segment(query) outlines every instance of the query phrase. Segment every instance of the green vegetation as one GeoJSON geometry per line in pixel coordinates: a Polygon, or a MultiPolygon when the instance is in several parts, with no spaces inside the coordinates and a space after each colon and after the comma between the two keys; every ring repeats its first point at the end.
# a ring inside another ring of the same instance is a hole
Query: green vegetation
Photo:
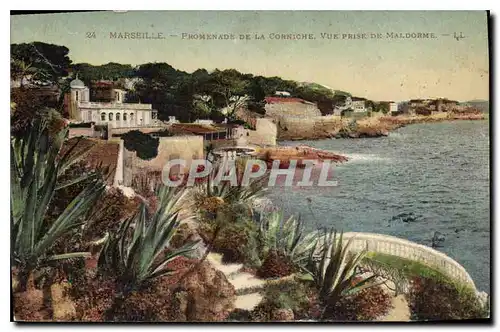
{"type": "Polygon", "coordinates": [[[408,259],[397,256],[379,253],[372,252],[368,252],[364,260],[366,261],[370,261],[392,267],[403,273],[407,277],[428,277],[433,278],[439,280],[445,280],[449,279],[444,273],[434,268],[422,263],[418,261],[408,259]]]}
{"type": "Polygon", "coordinates": [[[262,302],[253,309],[251,313],[252,320],[256,321],[265,322],[273,321],[272,312],[281,309],[287,309],[293,311],[294,315],[296,319],[301,317],[308,318],[309,314],[310,298],[312,291],[311,285],[292,279],[289,280],[280,280],[279,282],[267,283],[262,291],[263,298],[262,302]]]}
{"type": "MultiPolygon", "coordinates": [[[[232,69],[208,71],[202,68],[190,73],[178,70],[166,63],[148,63],[133,67],[128,64],[109,63],[97,66],[86,63],[73,64],[68,56],[69,50],[64,46],[35,42],[36,43],[15,44],[11,45],[11,78],[23,82],[27,80],[32,84],[56,84],[65,94],[69,89],[68,67],[73,72],[78,74],[80,79],[88,86],[93,82],[100,80],[110,80],[116,86],[125,88],[125,79],[134,79],[134,84],[127,96],[129,102],[151,103],[159,112],[159,119],[164,120],[173,115],[183,122],[191,122],[198,118],[223,119],[225,115],[231,120],[235,119],[235,111],[243,105],[258,113],[263,114],[264,97],[274,95],[275,91],[287,91],[293,96],[316,103],[323,114],[332,114],[334,105],[344,101],[348,93],[340,91],[334,91],[314,83],[302,84],[292,80],[286,80],[279,77],[265,77],[242,73],[232,69]],[[221,113],[220,109],[225,109],[225,114],[221,113]]],[[[59,99],[62,106],[62,94],[59,99]]]]}
{"type": "Polygon", "coordinates": [[[37,119],[24,138],[14,138],[11,143],[11,218],[12,260],[15,268],[19,269],[19,283],[22,290],[26,288],[26,282],[33,271],[54,261],[88,256],[88,252],[76,252],[52,255],[48,255],[49,251],[59,239],[84,223],[86,215],[104,190],[104,183],[95,173],[74,178],[62,184],[57,182],[58,177],[77,160],[71,153],[76,144],[61,156],[60,151],[68,129],[63,130],[50,139],[47,121],[37,119]],[[91,181],[65,208],[54,221],[47,222],[47,210],[52,201],[56,191],[82,181],[91,181]]]}
{"type": "Polygon", "coordinates": [[[333,309],[336,303],[344,296],[350,295],[360,291],[365,288],[372,286],[372,280],[374,276],[359,280],[357,270],[366,253],[363,251],[356,254],[350,254],[348,250],[351,242],[352,238],[344,245],[342,232],[338,238],[336,231],[329,231],[320,237],[320,251],[317,256],[315,247],[310,253],[310,258],[307,267],[311,274],[319,294],[319,298],[324,304],[324,308],[322,318],[326,317],[329,311],[333,309]]]}
{"type": "Polygon", "coordinates": [[[452,320],[475,319],[485,318],[489,317],[489,306],[482,303],[478,297],[475,290],[450,280],[437,279],[430,277],[415,277],[411,279],[412,286],[408,297],[413,320],[452,320]]]}
{"type": "Polygon", "coordinates": [[[11,77],[20,80],[22,85],[24,80],[29,79],[30,82],[42,85],[53,83],[59,85],[61,78],[67,76],[71,61],[68,55],[70,50],[63,46],[38,42],[31,43],[11,44],[11,77]]]}
{"type": "Polygon", "coordinates": [[[264,277],[276,277],[285,276],[299,269],[306,264],[311,250],[317,246],[317,236],[313,233],[306,235],[304,232],[303,225],[300,219],[296,219],[292,216],[285,220],[283,210],[278,211],[274,211],[267,215],[261,217],[259,221],[259,228],[256,237],[259,244],[259,256],[263,264],[258,273],[264,277]],[[282,271],[278,266],[283,265],[282,271]],[[270,270],[273,270],[272,274],[270,270]]]}
{"type": "Polygon", "coordinates": [[[165,251],[181,222],[179,215],[179,210],[176,205],[182,197],[184,192],[179,192],[172,188],[162,186],[157,193],[159,201],[158,208],[152,216],[147,216],[144,202],[137,213],[122,224],[117,233],[112,235],[105,245],[99,258],[99,269],[104,273],[116,277],[122,294],[127,294],[134,290],[139,288],[152,279],[174,272],[167,265],[172,260],[193,250],[197,242],[191,242],[178,249],[165,251]],[[128,232],[132,232],[131,237],[128,232]]]}

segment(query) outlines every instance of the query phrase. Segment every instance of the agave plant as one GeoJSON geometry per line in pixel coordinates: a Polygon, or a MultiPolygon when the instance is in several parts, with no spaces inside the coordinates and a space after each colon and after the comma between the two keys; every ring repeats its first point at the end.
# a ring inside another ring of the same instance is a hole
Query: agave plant
{"type": "Polygon", "coordinates": [[[320,298],[325,305],[324,307],[323,316],[333,307],[342,296],[351,295],[363,289],[374,285],[374,276],[358,280],[360,277],[357,273],[357,269],[367,252],[350,253],[349,247],[353,238],[350,238],[344,246],[342,233],[337,237],[337,231],[330,231],[321,236],[318,248],[314,248],[310,251],[308,268],[311,275],[318,290],[320,298]]]}
{"type": "Polygon", "coordinates": [[[137,213],[123,223],[117,233],[109,237],[101,252],[98,263],[99,271],[116,277],[123,297],[131,291],[139,288],[152,279],[175,272],[168,268],[168,263],[176,258],[193,250],[199,241],[189,243],[180,248],[166,250],[180,223],[187,220],[179,217],[180,210],[177,204],[185,194],[185,190],[162,186],[157,193],[159,201],[157,211],[151,216],[147,216],[146,205],[143,203],[137,213]]]}
{"type": "Polygon", "coordinates": [[[49,137],[47,120],[39,119],[34,121],[30,131],[22,138],[14,138],[11,142],[11,245],[13,265],[19,269],[20,275],[19,281],[21,289],[25,287],[28,276],[35,269],[52,261],[86,256],[89,253],[77,252],[53,255],[48,255],[49,250],[58,239],[67,234],[84,223],[84,218],[96,200],[104,192],[105,185],[97,173],[91,173],[61,184],[57,182],[58,177],[77,159],[72,152],[76,144],[69,149],[61,157],[60,152],[67,130],[62,130],[53,137],[49,137]],[[46,217],[47,211],[56,190],[86,179],[90,183],[79,193],[53,222],[48,223],[46,217]]]}
{"type": "Polygon", "coordinates": [[[269,252],[273,251],[280,255],[288,258],[298,267],[302,267],[307,263],[311,250],[317,246],[318,238],[317,233],[304,234],[304,228],[300,217],[296,219],[293,215],[285,220],[283,210],[271,212],[268,216],[261,216],[259,223],[258,237],[260,244],[260,256],[263,257],[267,256],[269,252]]]}

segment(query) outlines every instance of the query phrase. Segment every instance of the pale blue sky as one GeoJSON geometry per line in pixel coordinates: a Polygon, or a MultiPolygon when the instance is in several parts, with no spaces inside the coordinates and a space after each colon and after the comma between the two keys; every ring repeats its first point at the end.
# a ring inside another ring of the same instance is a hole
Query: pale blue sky
{"type": "Polygon", "coordinates": [[[409,12],[292,11],[253,12],[189,11],[139,11],[123,13],[104,12],[11,16],[11,43],[38,41],[64,45],[70,49],[70,56],[73,61],[101,64],[113,61],[135,65],[148,62],[167,62],[176,68],[190,72],[199,68],[216,69],[234,68],[243,72],[319,83],[357,95],[380,100],[398,100],[426,97],[445,97],[462,100],[488,99],[488,56],[486,12],[419,11],[409,12]],[[313,33],[317,39],[292,41],[276,40],[223,41],[217,40],[203,41],[187,40],[168,35],[184,33],[239,33],[264,34],[267,38],[270,33],[313,33]],[[324,40],[319,36],[323,33],[381,33],[385,36],[387,32],[434,32],[439,38],[418,40],[386,39],[346,40],[324,40]],[[110,39],[109,32],[162,32],[168,38],[161,40],[124,40],[110,39]],[[467,37],[458,41],[442,35],[461,32],[467,37]],[[85,32],[96,31],[96,39],[85,39],[85,32]]]}

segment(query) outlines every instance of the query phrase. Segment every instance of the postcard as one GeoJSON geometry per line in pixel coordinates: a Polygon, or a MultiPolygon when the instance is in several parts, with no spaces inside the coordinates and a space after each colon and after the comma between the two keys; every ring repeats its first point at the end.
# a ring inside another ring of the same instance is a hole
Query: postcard
{"type": "Polygon", "coordinates": [[[11,13],[10,77],[11,263],[12,321],[19,322],[328,322],[488,322],[490,318],[491,267],[490,168],[490,52],[488,11],[88,11],[84,12],[11,13]]]}

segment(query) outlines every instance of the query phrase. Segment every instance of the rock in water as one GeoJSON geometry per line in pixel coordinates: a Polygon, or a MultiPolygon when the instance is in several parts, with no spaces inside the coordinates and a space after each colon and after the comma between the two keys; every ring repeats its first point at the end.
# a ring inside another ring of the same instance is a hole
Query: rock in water
{"type": "Polygon", "coordinates": [[[441,233],[437,231],[436,231],[432,239],[432,245],[430,245],[434,248],[442,246],[442,242],[446,241],[445,240],[445,236],[441,233]]]}

